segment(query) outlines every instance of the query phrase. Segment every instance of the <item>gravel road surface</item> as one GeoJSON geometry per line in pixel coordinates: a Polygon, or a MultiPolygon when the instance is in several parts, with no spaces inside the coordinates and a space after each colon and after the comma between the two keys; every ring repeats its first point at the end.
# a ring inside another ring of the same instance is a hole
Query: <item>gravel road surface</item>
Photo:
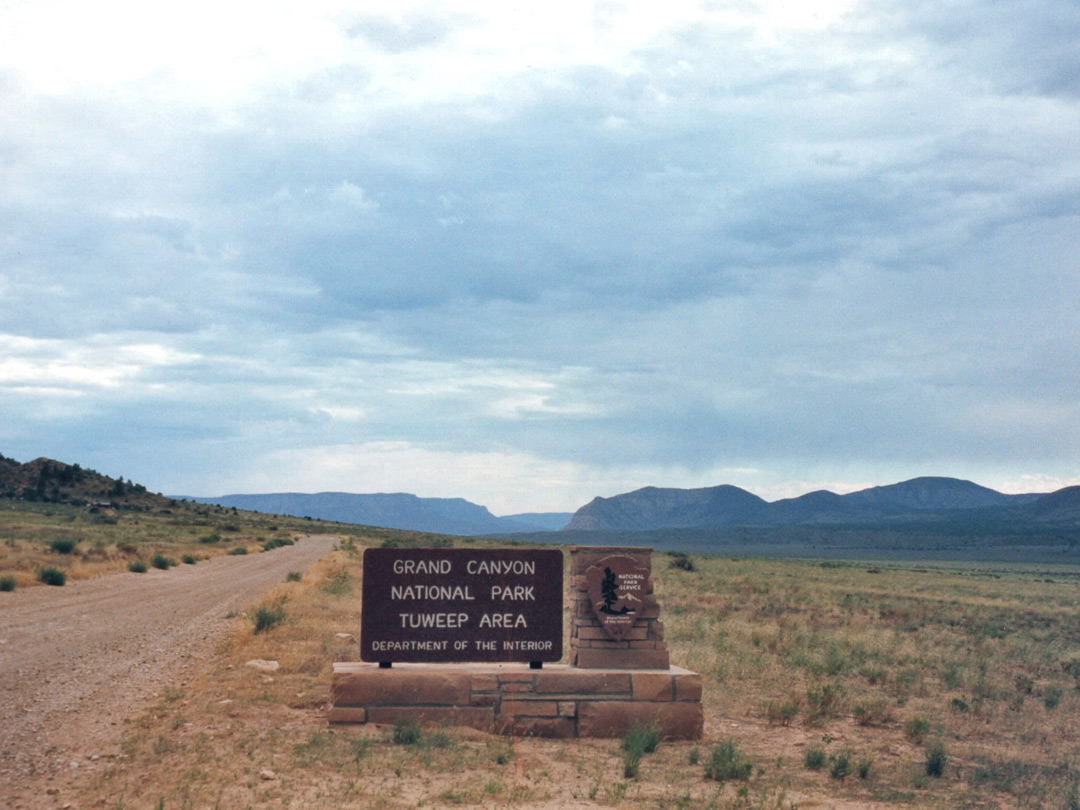
{"type": "Polygon", "coordinates": [[[337,538],[313,536],[269,552],[243,556],[222,556],[202,563],[142,574],[126,573],[71,583],[62,588],[42,586],[0,595],[0,784],[4,808],[49,806],[50,786],[71,781],[80,769],[92,769],[98,760],[116,756],[123,729],[122,720],[160,694],[168,685],[182,682],[187,665],[211,654],[229,625],[228,615],[249,605],[268,589],[282,582],[289,571],[302,570],[331,551],[337,538]]]}

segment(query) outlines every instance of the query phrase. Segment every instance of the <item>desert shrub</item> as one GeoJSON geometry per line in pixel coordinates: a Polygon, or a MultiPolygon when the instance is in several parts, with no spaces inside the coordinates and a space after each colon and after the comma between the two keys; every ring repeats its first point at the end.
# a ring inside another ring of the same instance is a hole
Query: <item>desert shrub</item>
{"type": "Polygon", "coordinates": [[[829,771],[830,775],[833,779],[842,780],[850,774],[851,768],[851,755],[849,751],[844,750],[830,756],[829,761],[830,767],[829,771]]]}
{"type": "Polygon", "coordinates": [[[212,544],[220,542],[221,538],[217,532],[206,535],[199,538],[199,542],[205,544],[212,544]]]}
{"type": "Polygon", "coordinates": [[[422,734],[419,742],[421,747],[427,749],[444,749],[451,748],[454,743],[451,737],[445,733],[440,731],[436,731],[428,734],[422,734]]]}
{"type": "Polygon", "coordinates": [[[280,537],[276,538],[272,538],[264,543],[263,542],[262,549],[264,551],[269,551],[281,547],[294,545],[294,541],[290,538],[283,538],[280,537]]]}
{"type": "Polygon", "coordinates": [[[400,717],[395,720],[392,731],[392,739],[394,744],[403,745],[413,745],[420,741],[422,734],[419,724],[414,719],[406,717],[400,717]]]}
{"type": "Polygon", "coordinates": [[[117,548],[120,553],[126,555],[133,555],[138,553],[138,548],[134,544],[128,543],[118,544],[117,548]]]}
{"type": "Polygon", "coordinates": [[[873,759],[870,757],[864,757],[858,761],[856,768],[857,774],[860,779],[864,780],[868,779],[873,765],[873,759]]]}
{"type": "Polygon", "coordinates": [[[624,778],[629,779],[636,778],[639,773],[642,756],[642,751],[624,751],[623,762],[623,774],[624,778]]]}
{"type": "Polygon", "coordinates": [[[812,723],[834,716],[839,713],[843,704],[844,691],[843,687],[834,682],[809,688],[806,693],[807,703],[809,708],[807,720],[812,723]]]}
{"type": "Polygon", "coordinates": [[[494,758],[495,763],[500,766],[505,765],[512,761],[515,755],[515,749],[512,747],[500,747],[496,750],[494,758]]]}
{"type": "Polygon", "coordinates": [[[785,700],[783,701],[770,701],[766,704],[765,711],[766,718],[770,725],[777,724],[788,727],[797,715],[799,710],[798,704],[792,700],[785,700]]]}
{"type": "Polygon", "coordinates": [[[854,719],[860,726],[876,726],[885,724],[893,720],[892,708],[886,699],[877,699],[856,704],[853,708],[854,719]]]}
{"type": "Polygon", "coordinates": [[[299,582],[302,578],[302,573],[298,571],[289,571],[286,576],[286,582],[299,582]]]}
{"type": "Polygon", "coordinates": [[[12,575],[0,576],[0,592],[10,592],[15,590],[17,585],[17,579],[12,575]]]}
{"type": "Polygon", "coordinates": [[[812,770],[820,770],[827,764],[827,756],[823,746],[817,745],[808,747],[804,754],[803,763],[806,768],[812,770]]]}
{"type": "Polygon", "coordinates": [[[1063,810],[1080,810],[1080,777],[1074,776],[1067,789],[1064,796],[1063,810]]]}
{"type": "Polygon", "coordinates": [[[916,715],[908,719],[904,725],[904,734],[908,739],[917,744],[921,744],[930,728],[929,721],[924,717],[916,715]]]}
{"type": "Polygon", "coordinates": [[[654,752],[658,746],[660,738],[659,729],[654,725],[636,725],[629,730],[622,740],[622,746],[624,753],[624,778],[635,778],[638,774],[641,760],[644,754],[654,752]]]}
{"type": "Polygon", "coordinates": [[[959,663],[955,662],[950,662],[941,675],[942,681],[948,688],[953,689],[961,687],[964,682],[963,674],[959,663]]]}
{"type": "Polygon", "coordinates": [[[248,552],[247,548],[243,546],[236,546],[228,551],[227,554],[233,556],[237,556],[246,555],[248,552]]]}
{"type": "Polygon", "coordinates": [[[747,780],[753,771],[752,763],[740,752],[734,739],[728,739],[718,744],[712,749],[704,767],[704,778],[720,781],[731,779],[747,780]]]}
{"type": "Polygon", "coordinates": [[[670,559],[669,566],[672,568],[691,572],[695,570],[695,564],[689,554],[679,551],[669,551],[667,553],[670,559]]]}
{"type": "Polygon", "coordinates": [[[148,569],[147,564],[141,560],[135,560],[128,565],[128,570],[135,573],[146,573],[148,569]]]}
{"type": "Polygon", "coordinates": [[[1014,684],[1017,692],[1029,695],[1033,693],[1035,685],[1034,679],[1027,675],[1019,675],[1014,678],[1014,684]]]}
{"type": "Polygon", "coordinates": [[[328,574],[322,589],[326,593],[339,596],[348,593],[351,589],[348,571],[343,568],[336,568],[328,574]]]}
{"type": "Polygon", "coordinates": [[[875,685],[879,683],[883,683],[888,677],[888,672],[884,667],[876,665],[867,665],[860,668],[859,673],[871,685],[875,685]]]}
{"type": "Polygon", "coordinates": [[[189,565],[196,564],[197,558],[190,554],[184,554],[181,558],[182,563],[189,565]]]}
{"type": "Polygon", "coordinates": [[[56,586],[63,586],[66,582],[66,573],[63,571],[54,567],[44,567],[37,570],[37,576],[38,580],[47,585],[56,586]]]}
{"type": "Polygon", "coordinates": [[[357,763],[368,754],[372,743],[371,739],[363,737],[355,737],[350,740],[349,745],[354,759],[357,763]]]}
{"type": "Polygon", "coordinates": [[[77,546],[78,541],[71,538],[60,537],[53,539],[50,543],[50,548],[55,552],[61,554],[71,554],[77,546]]]}
{"type": "Polygon", "coordinates": [[[654,753],[660,741],[660,733],[658,727],[652,724],[646,725],[634,725],[622,739],[622,747],[624,751],[639,751],[643,753],[654,753]]]}
{"type": "Polygon", "coordinates": [[[1051,710],[1057,707],[1063,694],[1063,688],[1057,685],[1053,685],[1046,688],[1043,693],[1043,701],[1046,709],[1051,710]]]}
{"type": "Polygon", "coordinates": [[[157,569],[165,570],[176,565],[177,564],[175,560],[159,553],[151,557],[150,564],[157,569]]]}
{"type": "Polygon", "coordinates": [[[927,752],[925,767],[926,776],[939,777],[943,776],[947,761],[947,752],[944,744],[940,739],[930,746],[927,752]]]}
{"type": "Polygon", "coordinates": [[[267,631],[285,621],[286,615],[283,604],[279,602],[272,605],[263,605],[258,607],[253,614],[254,632],[256,634],[267,631]]]}

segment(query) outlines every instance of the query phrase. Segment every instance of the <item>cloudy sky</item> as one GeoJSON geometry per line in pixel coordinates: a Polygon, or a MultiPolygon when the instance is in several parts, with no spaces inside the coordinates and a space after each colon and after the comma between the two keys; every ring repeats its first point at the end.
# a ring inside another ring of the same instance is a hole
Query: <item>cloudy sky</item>
{"type": "Polygon", "coordinates": [[[1076,0],[812,0],[488,2],[311,2],[2,0],[0,13],[0,453],[21,461],[48,455],[176,494],[335,490],[466,497],[499,513],[564,510],[645,485],[692,487],[732,483],[772,499],[826,487],[841,492],[923,475],[953,475],[1007,491],[1045,491],[1080,482],[1080,13],[1076,0]]]}

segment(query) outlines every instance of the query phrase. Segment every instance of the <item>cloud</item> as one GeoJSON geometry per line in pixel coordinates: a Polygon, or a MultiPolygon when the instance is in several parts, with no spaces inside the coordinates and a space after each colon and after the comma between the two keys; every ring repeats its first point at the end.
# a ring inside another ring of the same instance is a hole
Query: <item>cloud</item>
{"type": "Polygon", "coordinates": [[[0,119],[19,124],[0,128],[0,389],[5,455],[54,455],[187,489],[272,478],[291,464],[317,465],[316,448],[366,448],[338,488],[358,489],[389,473],[396,452],[420,489],[451,486],[452,458],[459,455],[477,493],[505,476],[527,500],[529,475],[550,476],[559,502],[637,484],[709,485],[722,476],[775,493],[820,482],[887,482],[920,474],[1070,481],[1075,475],[1075,355],[1080,161],[1075,135],[1076,11],[1065,4],[963,3],[940,9],[888,2],[672,4],[646,9],[615,3],[529,7],[372,4],[362,14],[329,1],[298,9],[197,5],[134,9],[107,2],[92,13],[58,2],[9,4],[0,15],[0,119]]]}

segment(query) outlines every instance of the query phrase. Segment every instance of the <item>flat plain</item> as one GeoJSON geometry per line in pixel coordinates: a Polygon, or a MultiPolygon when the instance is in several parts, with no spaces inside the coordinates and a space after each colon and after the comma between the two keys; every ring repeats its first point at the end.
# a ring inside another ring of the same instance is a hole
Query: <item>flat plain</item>
{"type": "Polygon", "coordinates": [[[226,552],[241,538],[257,553],[259,541],[318,533],[337,534],[336,550],[283,581],[228,619],[214,649],[147,700],[133,701],[115,729],[115,752],[79,751],[78,778],[34,784],[32,807],[177,808],[562,807],[719,808],[1080,808],[1080,576],[1076,566],[792,560],[656,553],[654,573],[673,662],[704,675],[705,739],[695,743],[663,742],[631,769],[621,740],[552,741],[504,738],[456,729],[330,728],[325,721],[332,662],[357,659],[362,548],[372,544],[494,543],[469,541],[217,511],[156,516],[120,514],[112,525],[40,505],[35,513],[0,511],[0,575],[15,570],[20,589],[31,587],[32,567],[65,557],[47,548],[58,527],[99,558],[66,560],[73,574],[104,577],[136,555],[226,552]],[[276,670],[249,662],[277,661],[276,670]]]}

